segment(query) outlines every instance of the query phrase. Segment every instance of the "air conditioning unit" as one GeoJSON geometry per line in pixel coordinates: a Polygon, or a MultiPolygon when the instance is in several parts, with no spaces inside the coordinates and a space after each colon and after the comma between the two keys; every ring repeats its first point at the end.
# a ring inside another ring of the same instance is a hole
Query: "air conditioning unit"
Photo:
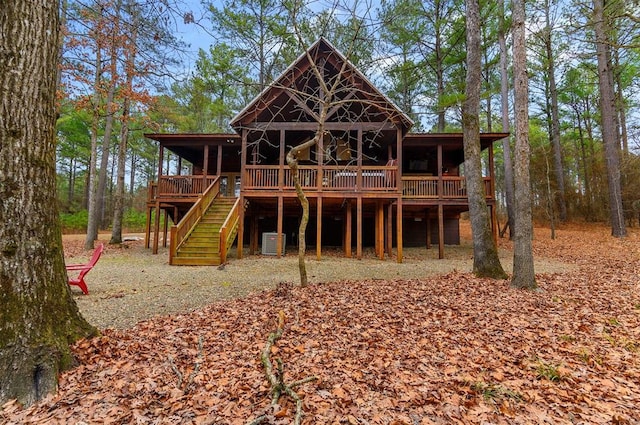
{"type": "MultiPolygon", "coordinates": [[[[264,232],[262,235],[262,255],[277,255],[277,239],[278,233],[274,232],[264,232]]],[[[282,255],[284,255],[285,251],[286,237],[284,233],[280,234],[282,241],[282,255]]]]}

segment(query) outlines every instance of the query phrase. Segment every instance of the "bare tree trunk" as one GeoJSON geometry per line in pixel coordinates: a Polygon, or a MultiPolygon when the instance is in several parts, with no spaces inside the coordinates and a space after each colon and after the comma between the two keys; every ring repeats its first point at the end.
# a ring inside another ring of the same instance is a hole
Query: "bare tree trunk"
{"type": "MultiPolygon", "coordinates": [[[[510,132],[509,109],[509,82],[507,61],[508,55],[506,43],[506,25],[504,21],[504,0],[499,0],[499,5],[500,9],[499,16],[499,27],[498,38],[500,49],[501,98],[502,112],[502,132],[510,132]]],[[[502,140],[504,169],[506,207],[507,211],[507,220],[509,229],[510,239],[514,236],[513,227],[514,192],[513,171],[510,140],[508,137],[502,140]]]]}
{"type": "Polygon", "coordinates": [[[0,312],[0,405],[13,398],[28,405],[56,390],[58,374],[73,363],[68,343],[97,332],[80,315],[67,283],[57,205],[56,189],[55,154],[56,91],[59,38],[59,2],[43,0],[14,0],[3,3],[0,15],[0,104],[0,228],[0,312]]]}
{"type": "Polygon", "coordinates": [[[114,6],[116,14],[113,19],[114,19],[110,43],[110,63],[109,67],[110,79],[106,103],[106,112],[105,129],[103,139],[102,148],[101,163],[99,173],[96,200],[96,217],[97,223],[101,226],[104,219],[108,169],[110,153],[111,136],[113,129],[114,118],[116,111],[116,105],[114,100],[118,79],[117,60],[118,62],[118,47],[119,25],[121,1],[118,1],[114,6]]]}
{"type": "Polygon", "coordinates": [[[122,243],[122,223],[124,211],[124,180],[126,161],[126,154],[129,128],[128,124],[129,116],[130,100],[126,97],[123,103],[122,123],[120,135],[120,141],[119,145],[116,188],[116,192],[114,198],[114,209],[111,238],[109,244],[118,244],[122,243]]]}
{"type": "Polygon", "coordinates": [[[125,187],[124,182],[126,163],[126,156],[128,140],[131,98],[133,93],[133,81],[135,70],[135,63],[137,52],[136,44],[137,40],[137,33],[138,23],[135,17],[131,26],[132,30],[129,36],[129,45],[125,48],[126,68],[126,74],[125,91],[122,109],[122,119],[117,167],[116,191],[115,193],[112,229],[110,244],[118,244],[122,243],[122,223],[124,211],[124,207],[125,187]]]}
{"type": "Polygon", "coordinates": [[[515,188],[515,212],[514,223],[515,227],[513,273],[511,285],[518,288],[527,289],[536,289],[532,247],[533,229],[531,206],[530,177],[529,165],[530,161],[530,149],[528,137],[528,80],[526,64],[525,21],[525,0],[512,0],[512,20],[514,76],[514,101],[516,136],[514,172],[515,188]]]}
{"type": "Polygon", "coordinates": [[[593,0],[594,12],[594,29],[596,41],[596,52],[597,56],[602,132],[607,168],[610,216],[613,237],[623,237],[627,235],[624,218],[620,176],[620,147],[617,129],[614,87],[613,86],[613,74],[610,53],[607,16],[605,12],[603,0],[593,0]]]}
{"type": "Polygon", "coordinates": [[[286,160],[291,172],[297,196],[301,204],[302,212],[298,233],[298,264],[300,279],[300,283],[303,287],[308,285],[308,279],[306,269],[305,255],[306,251],[306,230],[309,219],[309,201],[301,186],[298,174],[298,163],[297,156],[307,148],[314,146],[317,142],[319,137],[318,135],[304,143],[291,149],[286,156],[286,160]]]}
{"type": "Polygon", "coordinates": [[[614,74],[616,101],[616,107],[618,116],[620,131],[620,135],[622,152],[628,155],[629,151],[628,136],[626,112],[626,103],[623,91],[620,68],[620,60],[619,47],[615,47],[613,53],[614,65],[617,71],[614,74]]]}
{"type": "Polygon", "coordinates": [[[557,202],[559,219],[563,222],[567,220],[567,214],[565,190],[564,177],[564,171],[560,141],[559,117],[558,108],[558,96],[555,77],[555,65],[552,41],[552,34],[549,5],[549,0],[545,0],[545,18],[546,22],[545,35],[545,45],[547,60],[547,73],[549,80],[551,123],[551,141],[553,149],[555,178],[557,187],[557,202]]]}
{"type": "Polygon", "coordinates": [[[102,47],[99,41],[99,35],[95,36],[96,45],[95,72],[93,102],[93,113],[91,127],[91,149],[87,190],[87,204],[88,214],[87,233],[84,248],[89,250],[94,248],[94,242],[97,238],[98,234],[98,223],[96,211],[96,201],[97,155],[98,133],[100,117],[101,99],[100,87],[102,76],[102,60],[101,51],[102,47]]]}
{"type": "Polygon", "coordinates": [[[478,0],[466,0],[467,73],[466,80],[465,99],[462,110],[463,134],[465,161],[465,173],[473,238],[474,254],[473,273],[480,277],[507,278],[499,260],[497,249],[492,235],[482,175],[479,122],[480,96],[482,81],[480,27],[480,13],[478,0]]]}

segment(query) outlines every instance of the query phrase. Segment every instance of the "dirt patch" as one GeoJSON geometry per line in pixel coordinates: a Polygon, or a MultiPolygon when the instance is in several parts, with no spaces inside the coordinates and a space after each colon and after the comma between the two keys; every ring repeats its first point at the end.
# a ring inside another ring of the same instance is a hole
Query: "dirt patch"
{"type": "MultiPolygon", "coordinates": [[[[76,286],[72,288],[77,303],[84,317],[99,328],[128,328],[140,321],[154,316],[188,312],[218,301],[242,297],[265,290],[274,289],[279,282],[298,282],[297,254],[289,250],[286,256],[280,259],[269,256],[248,256],[238,260],[233,249],[227,265],[222,269],[211,267],[169,266],[167,248],[161,248],[156,256],[145,248],[140,234],[130,234],[126,237],[140,239],[126,242],[119,246],[108,245],[109,235],[100,235],[99,241],[105,244],[106,249],[97,265],[85,278],[91,294],[83,295],[76,286]]],[[[308,255],[307,267],[310,283],[324,283],[345,280],[378,280],[422,278],[456,271],[467,272],[472,269],[472,249],[468,224],[462,223],[462,245],[445,247],[445,259],[439,260],[437,246],[429,250],[422,248],[404,248],[404,261],[398,264],[395,257],[378,260],[371,249],[364,249],[362,260],[344,258],[338,249],[326,249],[320,261],[316,260],[315,251],[308,255]]],[[[90,254],[83,249],[84,235],[64,235],[63,240],[67,264],[87,261],[90,254]]],[[[564,272],[571,269],[570,265],[556,260],[540,257],[536,261],[536,273],[564,272]]],[[[500,251],[502,263],[506,270],[511,270],[512,254],[506,241],[502,241],[504,246],[500,251]]]]}

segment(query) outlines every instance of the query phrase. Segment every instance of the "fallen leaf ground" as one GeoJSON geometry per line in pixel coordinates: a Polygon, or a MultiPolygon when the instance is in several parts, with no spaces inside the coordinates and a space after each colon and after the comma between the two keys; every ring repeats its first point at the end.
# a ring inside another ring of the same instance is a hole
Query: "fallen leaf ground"
{"type": "Polygon", "coordinates": [[[276,409],[269,409],[270,397],[259,356],[279,310],[286,312],[285,331],[272,353],[283,360],[287,380],[294,381],[313,375],[319,378],[296,389],[304,401],[305,424],[640,424],[640,231],[632,229],[628,238],[616,241],[605,227],[583,225],[561,229],[556,240],[550,240],[544,230],[536,232],[535,255],[558,259],[577,266],[567,273],[538,275],[539,292],[512,290],[507,281],[489,281],[458,272],[422,279],[349,281],[290,288],[286,286],[246,298],[218,303],[189,314],[169,316],[142,322],[128,330],[106,330],[100,338],[80,342],[73,348],[80,365],[62,375],[58,393],[23,411],[16,403],[7,403],[0,414],[0,420],[9,424],[30,423],[82,424],[87,423],[245,424],[261,414],[271,414],[269,424],[291,423],[295,406],[284,398],[276,409]]]}

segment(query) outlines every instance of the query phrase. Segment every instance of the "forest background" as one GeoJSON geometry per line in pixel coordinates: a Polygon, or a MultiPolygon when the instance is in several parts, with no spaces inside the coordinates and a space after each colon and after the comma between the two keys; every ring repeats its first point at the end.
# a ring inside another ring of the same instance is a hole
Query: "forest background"
{"type": "MultiPolygon", "coordinates": [[[[61,55],[57,157],[58,195],[64,231],[85,233],[88,224],[96,229],[112,229],[112,240],[121,237],[122,228],[133,230],[143,228],[148,182],[157,179],[157,143],[144,137],[144,132],[230,132],[229,120],[287,67],[302,51],[290,25],[292,18],[285,2],[272,0],[226,0],[196,4],[179,0],[65,0],[61,3],[64,33],[61,55]],[[193,47],[202,46],[194,56],[193,47]]],[[[611,117],[601,115],[594,12],[597,2],[537,0],[527,2],[527,35],[530,105],[531,180],[534,219],[552,223],[569,220],[608,221],[610,203],[602,128],[607,120],[615,126],[619,152],[623,210],[628,225],[635,225],[640,219],[640,20],[632,13],[637,2],[607,1],[604,16],[616,111],[611,117]]],[[[309,1],[297,21],[302,23],[303,37],[309,44],[322,35],[349,55],[349,59],[377,86],[416,122],[412,131],[461,131],[461,106],[464,99],[466,50],[464,2],[457,0],[397,0],[336,2],[309,1]]],[[[504,81],[511,81],[509,4],[493,0],[481,3],[483,76],[481,124],[483,131],[509,131],[510,103],[502,104],[504,81]]],[[[497,194],[504,222],[506,213],[505,159],[508,165],[513,143],[495,145],[497,194]]],[[[168,154],[163,165],[166,173],[177,173],[178,161],[168,154]]],[[[182,162],[183,173],[188,173],[189,164],[182,162]]]]}

